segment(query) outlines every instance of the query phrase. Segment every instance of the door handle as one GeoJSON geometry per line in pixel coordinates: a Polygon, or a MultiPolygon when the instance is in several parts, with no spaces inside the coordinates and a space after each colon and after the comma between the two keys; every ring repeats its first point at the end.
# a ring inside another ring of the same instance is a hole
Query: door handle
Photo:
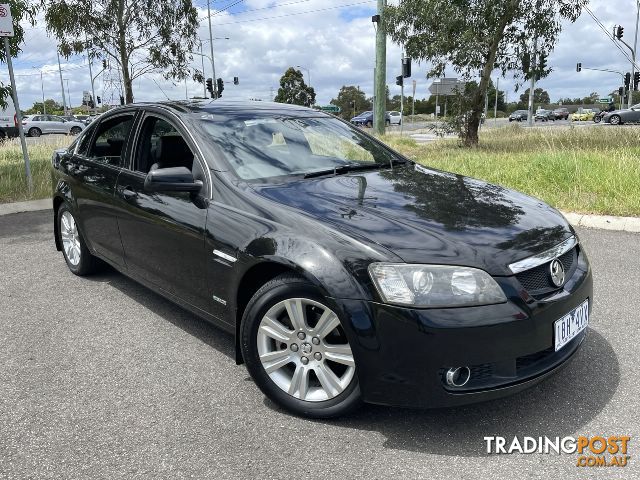
{"type": "Polygon", "coordinates": [[[130,187],[124,187],[121,192],[122,196],[125,200],[129,200],[137,197],[137,193],[129,188],[130,187]]]}

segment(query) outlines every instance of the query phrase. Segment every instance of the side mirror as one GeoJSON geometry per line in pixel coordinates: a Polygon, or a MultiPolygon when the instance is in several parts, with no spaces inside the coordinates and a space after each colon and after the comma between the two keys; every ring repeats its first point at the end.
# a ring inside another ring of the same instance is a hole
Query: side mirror
{"type": "Polygon", "coordinates": [[[162,168],[150,171],[147,175],[144,182],[144,190],[152,192],[164,191],[185,192],[197,192],[201,190],[203,185],[201,181],[194,179],[191,171],[185,167],[173,167],[169,168],[162,168]]]}

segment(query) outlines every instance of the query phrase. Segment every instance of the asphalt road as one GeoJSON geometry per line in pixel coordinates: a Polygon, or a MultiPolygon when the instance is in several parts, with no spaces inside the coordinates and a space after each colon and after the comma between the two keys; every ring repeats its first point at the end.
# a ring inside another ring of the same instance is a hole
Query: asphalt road
{"type": "Polygon", "coordinates": [[[0,216],[0,475],[1,479],[168,478],[429,478],[433,479],[640,478],[640,375],[638,366],[639,338],[640,235],[590,230],[579,232],[589,252],[595,274],[595,301],[588,340],[572,364],[548,381],[514,397],[466,408],[422,411],[368,406],[349,418],[326,421],[310,421],[292,417],[265,400],[242,367],[234,364],[232,338],[113,270],[85,279],[71,275],[52,242],[50,211],[0,216]],[[486,455],[483,436],[569,436],[594,435],[632,435],[628,467],[576,468],[576,455],[486,455]]]}

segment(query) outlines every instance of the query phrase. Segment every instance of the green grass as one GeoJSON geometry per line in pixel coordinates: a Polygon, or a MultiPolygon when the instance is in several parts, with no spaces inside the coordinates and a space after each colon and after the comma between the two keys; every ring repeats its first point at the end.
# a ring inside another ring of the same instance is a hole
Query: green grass
{"type": "Polygon", "coordinates": [[[19,141],[8,141],[0,144],[0,203],[46,198],[51,196],[51,182],[50,177],[51,157],[54,149],[67,146],[73,141],[73,137],[57,137],[43,137],[38,145],[28,145],[33,182],[33,193],[29,195],[26,179],[24,162],[19,141]]]}
{"type": "MultiPolygon", "coordinates": [[[[409,157],[425,165],[482,179],[522,191],[539,198],[556,207],[568,211],[609,215],[640,216],[640,127],[620,128],[543,128],[529,129],[513,126],[482,131],[480,147],[471,149],[460,147],[457,140],[441,140],[425,145],[419,145],[407,136],[386,135],[383,140],[409,157]]],[[[46,144],[29,145],[34,185],[33,195],[28,194],[20,145],[17,141],[0,145],[0,203],[50,197],[51,193],[50,174],[50,160],[53,150],[67,145],[72,141],[72,137],[45,137],[46,144]]]]}
{"type": "Polygon", "coordinates": [[[539,198],[560,209],[572,212],[627,216],[640,216],[640,128],[607,128],[597,127],[575,128],[546,128],[526,129],[516,125],[488,130],[481,133],[480,146],[476,148],[462,148],[456,139],[441,140],[425,145],[419,145],[410,138],[387,135],[383,140],[410,158],[424,165],[477,178],[518,190],[539,198]]]}

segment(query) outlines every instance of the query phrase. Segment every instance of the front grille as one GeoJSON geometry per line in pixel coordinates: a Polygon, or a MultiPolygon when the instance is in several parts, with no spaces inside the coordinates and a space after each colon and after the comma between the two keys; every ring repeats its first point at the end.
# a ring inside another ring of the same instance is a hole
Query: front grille
{"type": "MultiPolygon", "coordinates": [[[[533,296],[545,295],[559,289],[551,281],[549,271],[549,266],[550,262],[544,264],[517,274],[516,277],[525,289],[533,296]]],[[[558,258],[565,270],[565,278],[568,279],[573,273],[577,264],[577,248],[573,248],[558,258]]]]}

